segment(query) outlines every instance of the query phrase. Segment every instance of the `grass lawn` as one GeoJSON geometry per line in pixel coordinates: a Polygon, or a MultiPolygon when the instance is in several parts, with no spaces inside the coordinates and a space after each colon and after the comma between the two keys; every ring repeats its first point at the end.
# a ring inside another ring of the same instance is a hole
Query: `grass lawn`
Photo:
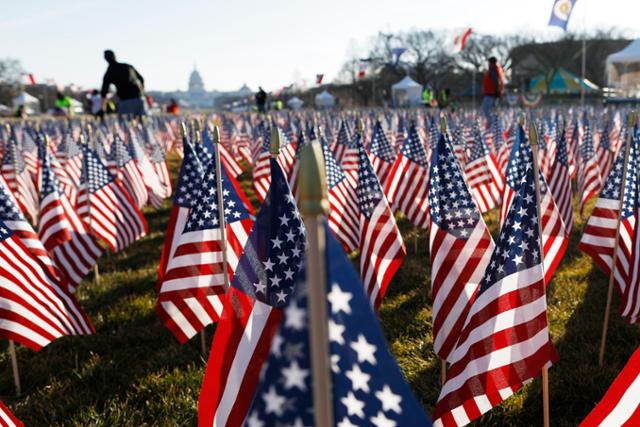
{"type": "MultiPolygon", "coordinates": [[[[189,426],[197,424],[197,401],[205,364],[200,353],[200,341],[197,337],[182,347],[155,315],[156,274],[171,204],[168,200],[159,211],[146,209],[150,234],[123,253],[102,257],[100,264],[100,283],[95,283],[91,275],[78,291],[78,298],[96,326],[96,336],[63,338],[37,353],[25,348],[18,349],[23,395],[15,398],[10,362],[5,341],[0,350],[0,397],[27,426],[189,426]]],[[[615,294],[604,369],[596,365],[608,279],[577,247],[583,223],[578,217],[567,253],[548,290],[550,329],[561,360],[550,369],[551,423],[555,426],[575,426],[587,415],[640,343],[640,334],[637,328],[623,323],[616,312],[620,300],[615,294]]],[[[440,362],[432,352],[428,241],[424,231],[417,232],[406,220],[399,218],[399,224],[406,241],[408,256],[391,284],[380,311],[380,316],[389,344],[411,386],[428,411],[432,412],[439,393],[440,362]],[[418,250],[413,249],[416,237],[418,250]]],[[[499,407],[485,415],[476,425],[491,426],[542,426],[541,382],[537,379],[499,407]]],[[[254,203],[250,173],[240,177],[244,188],[254,203]]],[[[497,231],[497,212],[485,217],[495,237],[497,231]]],[[[179,166],[178,158],[170,156],[170,168],[175,179],[179,166]]],[[[215,327],[211,326],[205,332],[209,343],[215,327]]]]}

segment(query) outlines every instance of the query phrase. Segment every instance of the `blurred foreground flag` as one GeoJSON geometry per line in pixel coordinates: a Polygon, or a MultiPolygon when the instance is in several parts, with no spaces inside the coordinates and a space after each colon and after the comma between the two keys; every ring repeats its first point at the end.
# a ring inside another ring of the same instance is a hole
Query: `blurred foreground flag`
{"type": "MultiPolygon", "coordinates": [[[[359,426],[414,426],[425,427],[432,426],[429,418],[411,391],[387,346],[382,330],[362,288],[357,274],[338,242],[327,230],[326,273],[328,286],[327,293],[328,327],[334,422],[338,427],[359,426]]],[[[291,302],[284,311],[282,326],[272,344],[263,374],[245,423],[246,427],[269,426],[309,426],[314,424],[313,383],[310,354],[307,288],[306,278],[304,272],[298,276],[296,290],[291,302]]]]}
{"type": "Polygon", "coordinates": [[[0,401],[0,425],[10,427],[22,427],[23,425],[0,401]]]}
{"type": "Polygon", "coordinates": [[[555,0],[553,5],[551,17],[548,26],[556,26],[562,28],[565,32],[567,29],[567,25],[574,7],[576,0],[555,0]]]}
{"type": "Polygon", "coordinates": [[[640,422],[640,391],[640,350],[636,350],[627,364],[614,381],[603,398],[587,417],[580,425],[580,427],[605,426],[627,426],[638,425],[640,422]]]}

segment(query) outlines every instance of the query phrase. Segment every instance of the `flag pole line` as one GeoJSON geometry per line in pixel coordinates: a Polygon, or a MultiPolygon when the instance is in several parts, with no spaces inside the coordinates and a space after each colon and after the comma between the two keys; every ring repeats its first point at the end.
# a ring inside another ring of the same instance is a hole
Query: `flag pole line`
{"type": "Polygon", "coordinates": [[[325,173],[322,148],[318,141],[314,141],[303,148],[300,160],[301,164],[299,180],[300,190],[300,206],[307,231],[308,247],[306,256],[309,321],[309,334],[311,358],[313,393],[314,423],[315,427],[329,427],[334,425],[331,372],[330,368],[328,328],[326,260],[326,237],[322,217],[328,213],[328,203],[325,173]]]}
{"type": "Polygon", "coordinates": [[[14,340],[9,340],[9,350],[11,361],[13,376],[16,393],[16,396],[19,397],[21,396],[21,385],[18,364],[14,340]]]}
{"type": "Polygon", "coordinates": [[[222,181],[222,168],[220,154],[220,134],[218,126],[214,125],[212,132],[212,138],[214,145],[214,151],[216,171],[216,181],[218,197],[217,203],[221,240],[221,246],[223,265],[223,273],[225,294],[228,290],[230,285],[229,279],[228,268],[227,239],[226,241],[226,223],[224,213],[224,207],[222,181]]]}
{"type": "MultiPolygon", "coordinates": [[[[538,229],[539,231],[538,242],[540,249],[540,259],[543,270],[543,279],[544,277],[544,265],[542,217],[540,213],[540,189],[538,155],[538,135],[533,115],[529,121],[529,140],[531,148],[534,177],[534,181],[536,200],[536,209],[538,221],[538,229]]],[[[550,427],[549,387],[548,364],[542,367],[542,386],[543,408],[543,423],[544,427],[550,427]]],[[[520,119],[520,125],[523,125],[524,119],[522,116],[520,119]]]]}
{"type": "Polygon", "coordinates": [[[632,136],[632,129],[637,120],[637,113],[633,111],[629,113],[627,128],[627,140],[625,146],[625,157],[624,157],[620,196],[619,200],[615,242],[614,244],[611,268],[607,293],[607,297],[604,316],[598,362],[600,368],[603,366],[608,329],[612,300],[615,277],[615,273],[617,261],[617,256],[620,240],[620,228],[622,211],[624,203],[624,197],[628,167],[628,163],[632,136]]]}

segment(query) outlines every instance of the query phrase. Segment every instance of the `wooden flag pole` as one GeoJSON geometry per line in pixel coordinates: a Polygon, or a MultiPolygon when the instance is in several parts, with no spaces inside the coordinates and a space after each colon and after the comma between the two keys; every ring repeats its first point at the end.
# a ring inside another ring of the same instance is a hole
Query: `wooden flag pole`
{"type": "Polygon", "coordinates": [[[17,397],[20,397],[21,393],[21,386],[19,372],[17,359],[15,347],[15,344],[13,340],[9,340],[9,350],[11,361],[16,394],[17,397]]]}
{"type": "MultiPolygon", "coordinates": [[[[539,175],[538,152],[538,136],[535,123],[532,118],[529,123],[529,139],[531,147],[535,189],[536,199],[536,208],[538,220],[540,256],[540,260],[543,266],[544,264],[542,224],[540,212],[540,186],[539,175]]],[[[542,370],[542,383],[543,405],[543,423],[544,427],[550,427],[550,421],[549,390],[548,367],[546,363],[542,370]]],[[[521,116],[520,125],[523,125],[524,120],[521,116]]]]}
{"type": "Polygon", "coordinates": [[[214,125],[212,133],[212,138],[215,149],[214,150],[216,173],[216,181],[218,197],[217,204],[219,223],[221,238],[221,247],[223,262],[223,273],[225,294],[230,286],[228,270],[228,260],[226,234],[226,223],[224,213],[224,207],[222,181],[222,167],[219,149],[220,139],[219,127],[214,125]]]}
{"type": "Polygon", "coordinates": [[[308,247],[306,256],[309,321],[309,331],[311,358],[313,394],[313,409],[315,426],[322,427],[334,426],[331,372],[330,366],[328,330],[326,266],[326,241],[325,230],[322,218],[328,213],[328,203],[323,154],[319,141],[313,141],[305,146],[302,151],[300,160],[301,164],[299,180],[300,190],[300,206],[307,231],[308,247]]]}
{"type": "Polygon", "coordinates": [[[624,203],[624,197],[627,174],[627,166],[629,158],[630,148],[632,137],[632,129],[637,120],[637,112],[633,111],[629,113],[627,127],[627,140],[625,146],[625,154],[618,210],[616,233],[610,274],[604,318],[599,353],[599,367],[603,367],[604,357],[612,299],[615,278],[615,274],[620,237],[619,229],[620,227],[622,211],[624,203]]]}

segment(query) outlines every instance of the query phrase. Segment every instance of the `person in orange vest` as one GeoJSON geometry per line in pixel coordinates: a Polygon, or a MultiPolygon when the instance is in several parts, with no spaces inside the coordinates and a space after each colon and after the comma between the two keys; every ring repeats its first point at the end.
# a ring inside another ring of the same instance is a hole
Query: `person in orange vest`
{"type": "Polygon", "coordinates": [[[483,78],[482,91],[484,96],[482,105],[482,109],[485,116],[488,120],[496,106],[498,99],[504,96],[504,73],[501,65],[497,63],[497,59],[494,57],[490,57],[488,70],[485,73],[483,78]]]}

